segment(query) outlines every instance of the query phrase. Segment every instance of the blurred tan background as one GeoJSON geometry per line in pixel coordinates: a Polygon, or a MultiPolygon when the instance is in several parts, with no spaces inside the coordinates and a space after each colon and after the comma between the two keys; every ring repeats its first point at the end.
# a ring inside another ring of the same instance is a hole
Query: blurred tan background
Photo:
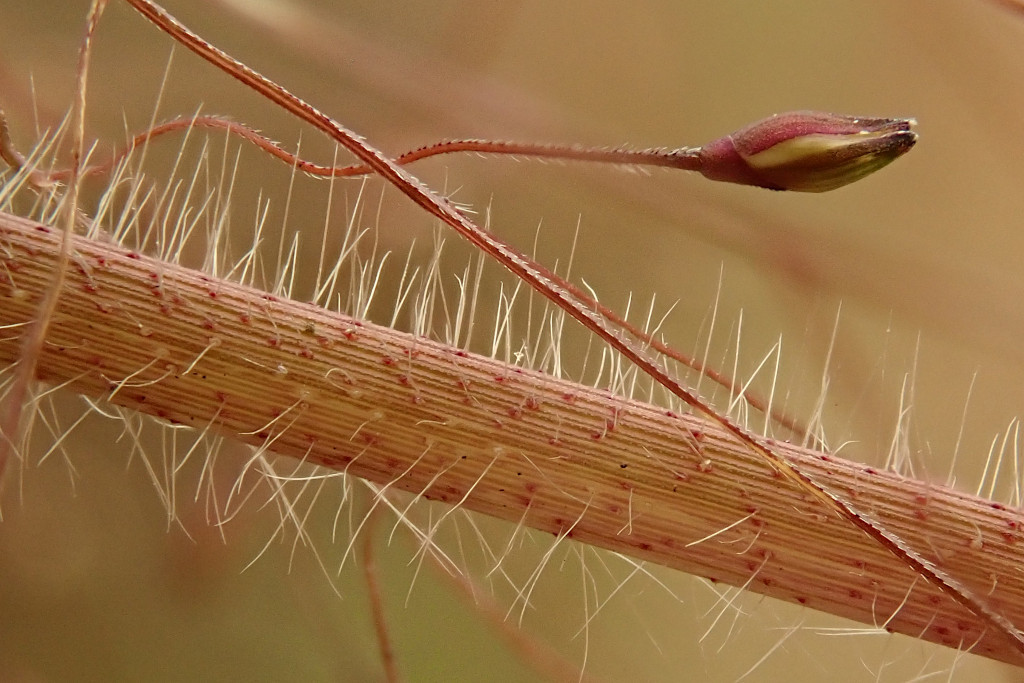
{"type": "MultiPolygon", "coordinates": [[[[451,136],[671,147],[700,144],[774,112],[797,109],[918,118],[921,141],[909,156],[862,182],[828,195],[789,195],[715,184],[678,174],[455,156],[423,163],[413,173],[482,212],[490,205],[492,228],[525,250],[538,240],[538,257],[549,265],[567,260],[579,224],[573,272],[621,311],[630,292],[641,309],[656,295],[661,310],[679,300],[664,333],[685,351],[701,345],[720,284],[716,354],[732,354],[742,313],[739,374],[749,373],[781,335],[784,350],[777,394],[796,415],[809,415],[818,396],[830,337],[841,305],[824,416],[829,443],[851,458],[884,463],[904,406],[906,445],[917,475],[944,483],[951,468],[959,488],[978,488],[989,446],[1024,410],[1024,313],[1020,311],[1024,148],[1021,126],[1024,20],[988,2],[587,2],[360,2],[176,0],[166,8],[204,36],[393,154],[451,136]]],[[[331,590],[311,551],[276,541],[254,566],[244,569],[275,531],[276,511],[248,510],[221,532],[206,526],[202,501],[171,524],[139,461],[118,445],[119,426],[95,419],[68,440],[69,463],[56,456],[8,481],[0,526],[0,678],[7,680],[378,680],[382,675],[360,573],[350,563],[331,590]]],[[[578,636],[585,588],[579,571],[554,564],[525,624],[577,665],[589,644],[588,672],[608,680],[735,680],[784,640],[749,679],[903,680],[955,667],[954,679],[1019,680],[1019,672],[887,635],[831,638],[819,630],[840,625],[824,616],[746,596],[743,614],[713,626],[714,596],[698,582],[660,571],[682,600],[670,602],[652,578],[629,583],[592,624],[588,645],[578,636]]],[[[379,552],[399,664],[409,680],[533,680],[532,670],[496,639],[488,621],[431,575],[412,578],[413,547],[399,542],[379,552]]],[[[0,100],[23,147],[61,120],[70,102],[76,57],[88,4],[83,0],[0,4],[0,100]]],[[[90,86],[87,134],[109,147],[151,121],[172,43],[119,2],[112,2],[100,25],[90,86]]],[[[319,162],[332,160],[332,146],[177,47],[156,119],[202,111],[243,120],[319,162]]],[[[430,243],[433,225],[395,192],[384,193],[379,224],[382,245],[404,256],[413,241],[430,243]]],[[[288,169],[250,153],[236,183],[252,194],[288,186],[288,169]]],[[[297,185],[289,226],[324,223],[324,184],[297,185]]],[[[337,555],[328,500],[309,534],[337,555]]],[[[1017,504],[1012,467],[997,480],[994,496],[1017,504]]],[[[255,210],[239,200],[231,212],[235,232],[252,223],[255,210]]],[[[599,581],[605,596],[616,581],[606,575],[599,581]]],[[[280,225],[283,198],[272,205],[280,225]]]]}

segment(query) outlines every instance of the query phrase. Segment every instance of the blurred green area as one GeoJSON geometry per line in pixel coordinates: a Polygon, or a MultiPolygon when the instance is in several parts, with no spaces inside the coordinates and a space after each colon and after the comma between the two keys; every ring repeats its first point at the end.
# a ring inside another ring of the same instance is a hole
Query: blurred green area
{"type": "MultiPolygon", "coordinates": [[[[549,264],[566,263],[579,225],[572,272],[615,308],[679,301],[663,331],[684,351],[703,345],[716,296],[719,318],[711,353],[730,368],[742,319],[737,368],[744,377],[781,336],[784,345],[777,394],[794,414],[809,415],[816,402],[840,304],[824,418],[831,445],[850,457],[884,463],[903,405],[913,404],[907,448],[919,476],[942,482],[951,468],[963,489],[977,488],[991,439],[1011,425],[1024,403],[1021,210],[1020,53],[1024,22],[987,2],[740,2],[556,3],[228,1],[177,1],[166,8],[206,37],[393,154],[443,138],[476,137],[667,147],[701,143],[773,112],[807,108],[868,115],[917,116],[922,140],[909,156],[861,183],[824,196],[788,195],[724,186],[681,175],[461,157],[423,162],[413,172],[490,217],[492,229],[549,264]],[[958,459],[951,463],[972,384],[958,459]]],[[[170,522],[144,468],[115,424],[95,417],[66,441],[67,453],[29,466],[6,482],[0,539],[0,677],[6,680],[377,680],[383,677],[358,558],[334,576],[347,541],[331,532],[342,488],[327,488],[307,529],[331,576],[292,532],[274,541],[279,512],[248,507],[221,530],[208,525],[204,499],[193,500],[200,462],[180,473],[179,521],[170,522]]],[[[632,579],[601,612],[586,638],[574,635],[592,609],[631,571],[623,562],[588,580],[575,556],[604,571],[597,554],[563,548],[544,574],[523,625],[577,665],[588,652],[588,672],[608,680],[734,680],[782,642],[749,679],[862,680],[901,680],[952,666],[955,653],[888,636],[829,638],[814,630],[840,624],[816,613],[746,595],[737,602],[745,612],[714,623],[716,595],[698,580],[653,570],[682,600],[676,603],[650,577],[632,579]]],[[[319,162],[333,159],[333,146],[178,47],[161,91],[172,43],[119,2],[112,2],[100,25],[90,83],[87,131],[104,153],[155,118],[215,112],[250,124],[319,162]]],[[[495,636],[490,622],[429,570],[414,576],[416,547],[401,536],[388,548],[379,533],[380,564],[399,665],[409,680],[534,680],[536,674],[495,636]]],[[[17,142],[26,147],[61,120],[71,100],[77,52],[88,4],[84,1],[7,2],[0,8],[0,94],[17,142]]],[[[290,169],[245,151],[231,220],[243,246],[260,191],[271,198],[271,224],[281,225],[290,169]]],[[[382,247],[402,254],[430,243],[434,225],[396,193],[369,186],[382,247]]],[[[324,224],[324,183],[296,184],[288,218],[291,230],[324,224]]],[[[965,656],[953,678],[1015,680],[1017,673],[965,656]]],[[[528,574],[544,549],[519,548],[510,561],[528,574]]],[[[341,226],[359,185],[352,184],[331,211],[341,226]]],[[[228,445],[221,460],[229,474],[247,455],[228,445]]],[[[306,241],[301,262],[315,264],[320,244],[306,241]]],[[[64,416],[82,412],[74,397],[59,398],[64,416]]],[[[1016,482],[1002,476],[994,495],[1006,499],[1016,482]]],[[[510,527],[483,522],[499,539],[510,527]]],[[[162,438],[154,431],[151,447],[158,461],[162,438]]],[[[158,143],[173,156],[179,140],[158,143]]]]}

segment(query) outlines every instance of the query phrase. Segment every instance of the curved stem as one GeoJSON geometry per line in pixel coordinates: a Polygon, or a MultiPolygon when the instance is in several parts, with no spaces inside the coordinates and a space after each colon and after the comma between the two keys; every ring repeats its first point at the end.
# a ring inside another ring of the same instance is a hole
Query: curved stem
{"type": "MultiPolygon", "coordinates": [[[[404,165],[438,155],[471,152],[486,154],[630,165],[665,167],[691,171],[700,171],[699,147],[630,149],[616,148],[586,147],[574,144],[556,144],[477,139],[444,140],[407,152],[393,159],[395,164],[404,165]]],[[[89,167],[81,172],[86,175],[97,175],[105,173],[144,143],[167,133],[190,128],[203,128],[220,129],[244,138],[266,152],[303,172],[318,176],[341,177],[364,175],[376,172],[367,164],[356,164],[339,167],[321,165],[299,158],[282,148],[276,143],[246,125],[219,116],[195,116],[177,118],[157,125],[133,137],[125,147],[104,163],[89,167]]],[[[46,176],[51,180],[65,180],[69,175],[69,170],[52,171],[46,176]]]]}

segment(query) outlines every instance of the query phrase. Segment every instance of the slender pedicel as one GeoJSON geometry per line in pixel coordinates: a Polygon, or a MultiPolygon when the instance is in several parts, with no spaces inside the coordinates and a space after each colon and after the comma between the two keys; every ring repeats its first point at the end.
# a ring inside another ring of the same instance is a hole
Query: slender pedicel
{"type": "MultiPolygon", "coordinates": [[[[775,115],[700,147],[630,149],[478,139],[447,140],[404,153],[393,160],[397,165],[404,165],[436,155],[465,152],[629,165],[658,166],[699,172],[708,179],[780,190],[822,192],[842,187],[882,168],[910,150],[917,141],[913,119],[862,118],[804,111],[775,115]]],[[[272,141],[243,124],[212,115],[170,120],[136,136],[127,147],[105,164],[87,169],[88,174],[103,173],[141,144],[165,133],[191,127],[220,128],[238,134],[274,156],[307,173],[324,176],[354,176],[374,172],[367,164],[339,167],[323,166],[297,158],[272,141]]],[[[49,174],[50,180],[60,180],[67,174],[64,170],[49,174]]]]}

